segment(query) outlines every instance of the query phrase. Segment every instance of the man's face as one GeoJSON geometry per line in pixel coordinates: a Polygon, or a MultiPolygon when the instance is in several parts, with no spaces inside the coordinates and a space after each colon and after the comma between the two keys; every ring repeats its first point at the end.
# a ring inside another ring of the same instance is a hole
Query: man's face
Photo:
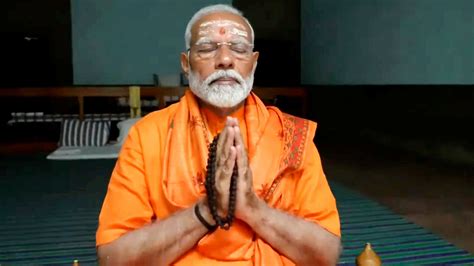
{"type": "Polygon", "coordinates": [[[229,13],[216,13],[205,16],[195,23],[191,31],[192,36],[191,41],[191,47],[188,54],[183,53],[181,57],[181,62],[183,69],[188,75],[191,89],[195,95],[204,101],[216,107],[227,108],[236,106],[243,101],[247,97],[251,90],[253,85],[253,75],[255,70],[258,53],[253,51],[250,28],[244,20],[239,16],[229,13]]]}

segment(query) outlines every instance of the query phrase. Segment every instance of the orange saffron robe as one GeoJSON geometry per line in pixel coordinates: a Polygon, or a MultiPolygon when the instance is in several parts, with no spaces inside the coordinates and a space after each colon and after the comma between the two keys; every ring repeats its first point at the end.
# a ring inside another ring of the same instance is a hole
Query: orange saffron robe
{"type": "MultiPolygon", "coordinates": [[[[209,143],[217,132],[224,124],[209,113],[200,109],[195,96],[188,90],[178,103],[148,115],[136,123],[131,129],[113,171],[99,218],[99,225],[96,235],[96,246],[111,242],[128,232],[139,228],[154,221],[159,221],[182,209],[191,207],[206,194],[204,184],[209,143]]],[[[313,142],[316,126],[314,122],[286,114],[274,107],[266,107],[255,94],[251,93],[247,99],[243,108],[236,112],[245,142],[253,175],[253,184],[256,194],[270,206],[318,224],[333,234],[340,236],[340,223],[335,199],[329,187],[321,165],[319,154],[313,142]]],[[[294,265],[289,259],[281,255],[262,239],[244,222],[236,220],[228,231],[219,229],[203,237],[195,246],[176,261],[176,265],[294,265]]]]}

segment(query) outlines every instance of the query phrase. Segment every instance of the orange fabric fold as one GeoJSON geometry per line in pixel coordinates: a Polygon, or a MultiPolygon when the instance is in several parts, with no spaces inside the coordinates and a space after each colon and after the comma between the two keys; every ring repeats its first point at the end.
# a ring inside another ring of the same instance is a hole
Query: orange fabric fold
{"type": "MultiPolygon", "coordinates": [[[[101,213],[97,235],[97,245],[112,241],[127,231],[140,227],[154,219],[163,219],[181,209],[190,207],[205,194],[204,183],[209,141],[212,141],[212,123],[222,123],[203,114],[194,95],[188,90],[180,102],[166,109],[147,116],[134,126],[123,148],[110,182],[108,192],[101,213]],[[125,215],[112,210],[124,197],[132,197],[125,205],[125,215]],[[125,185],[129,185],[134,175],[136,176],[131,192],[125,185]]],[[[319,224],[336,235],[340,235],[339,219],[334,198],[330,190],[321,167],[319,155],[312,141],[315,133],[316,123],[285,114],[273,107],[267,107],[252,93],[245,102],[241,126],[244,130],[250,166],[253,174],[253,183],[255,192],[271,206],[301,217],[319,224]]],[[[219,229],[201,239],[196,246],[177,261],[175,265],[218,265],[222,263],[237,265],[294,265],[291,261],[278,253],[271,246],[256,235],[248,225],[237,220],[228,231],[219,229]]]]}

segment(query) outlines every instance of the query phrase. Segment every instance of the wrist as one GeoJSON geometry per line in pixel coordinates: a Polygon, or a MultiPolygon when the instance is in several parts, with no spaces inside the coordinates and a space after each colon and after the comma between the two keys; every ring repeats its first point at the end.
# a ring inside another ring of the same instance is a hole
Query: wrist
{"type": "Polygon", "coordinates": [[[203,226],[207,228],[209,232],[210,232],[214,231],[217,227],[217,225],[213,218],[209,208],[207,204],[207,201],[204,200],[199,202],[194,206],[194,212],[196,217],[203,226]]]}
{"type": "Polygon", "coordinates": [[[246,204],[246,206],[239,214],[238,218],[248,224],[249,226],[254,227],[254,225],[258,224],[261,219],[261,215],[265,208],[268,207],[266,203],[255,195],[249,201],[248,199],[248,204],[246,204]]]}

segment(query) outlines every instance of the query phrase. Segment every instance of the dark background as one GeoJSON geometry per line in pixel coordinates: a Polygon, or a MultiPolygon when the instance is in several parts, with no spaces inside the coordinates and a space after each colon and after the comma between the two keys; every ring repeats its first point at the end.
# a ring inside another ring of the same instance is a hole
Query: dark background
{"type": "MultiPolygon", "coordinates": [[[[234,5],[243,11],[252,23],[256,33],[255,46],[261,52],[255,79],[256,86],[306,86],[309,92],[308,117],[318,123],[316,142],[321,155],[325,172],[330,182],[339,182],[372,198],[414,222],[442,236],[458,246],[474,252],[473,227],[474,137],[474,88],[473,84],[457,85],[462,82],[440,84],[440,80],[459,75],[464,80],[470,80],[466,69],[450,68],[450,64],[459,62],[472,67],[474,47],[468,47],[474,37],[464,21],[472,21],[473,16],[466,11],[473,7],[472,1],[466,0],[399,0],[300,0],[234,0],[234,5]],[[311,51],[301,50],[302,28],[301,2],[307,5],[321,3],[338,8],[320,11],[325,15],[323,22],[343,22],[343,31],[322,30],[327,42],[319,46],[317,38],[311,51]],[[303,54],[318,54],[311,66],[334,62],[336,67],[322,72],[331,74],[321,79],[342,80],[362,72],[367,83],[338,85],[325,84],[313,85],[300,83],[303,54]],[[421,19],[424,25],[404,28],[405,37],[415,36],[410,44],[417,48],[408,61],[396,62],[398,50],[384,50],[385,36],[392,36],[394,41],[404,42],[386,32],[396,31],[401,18],[421,19]],[[393,62],[403,73],[379,72],[391,74],[396,77],[415,76],[432,79],[432,82],[409,82],[372,85],[387,77],[371,75],[383,66],[390,70],[393,62]],[[416,31],[431,26],[432,21],[441,28],[432,29],[426,37],[416,31]],[[352,31],[351,20],[346,18],[345,14],[360,18],[355,23],[362,32],[352,31]],[[404,12],[412,4],[419,11],[426,11],[429,16],[404,12]],[[412,71],[413,67],[423,65],[424,59],[432,63],[429,68],[412,71]],[[463,4],[467,5],[460,14],[469,15],[456,22],[457,12],[463,4]],[[447,75],[433,75],[433,70],[450,70],[447,75]],[[391,22],[387,27],[378,23],[373,17],[391,22]],[[354,53],[350,45],[365,51],[363,55],[354,53]],[[427,53],[416,53],[425,46],[427,53]],[[369,30],[365,31],[364,23],[370,24],[369,30]],[[448,64],[437,64],[441,60],[446,60],[448,64]],[[333,38],[337,47],[330,47],[333,38]],[[431,51],[443,52],[440,57],[431,51]],[[339,41],[351,39],[357,43],[339,41]],[[364,61],[366,55],[371,56],[370,60],[364,61]],[[372,40],[377,49],[372,49],[372,40]],[[448,15],[442,16],[445,9],[448,15]]],[[[67,0],[16,0],[0,2],[0,89],[8,87],[73,85],[71,26],[71,2],[67,0]]],[[[82,178],[71,181],[69,172],[51,167],[56,162],[38,160],[44,153],[32,159],[16,161],[9,150],[0,162],[11,169],[0,180],[16,180],[25,185],[2,186],[10,190],[3,195],[7,202],[18,204],[18,195],[35,190],[48,194],[67,183],[82,190],[89,181],[102,182],[107,176],[82,171],[82,178]],[[46,177],[33,180],[40,186],[34,186],[17,176],[18,168],[30,177],[39,166],[48,168],[46,172],[38,171],[46,177]]],[[[35,142],[58,140],[60,124],[24,123],[10,126],[6,123],[12,111],[51,111],[59,109],[73,113],[77,111],[77,103],[73,100],[0,98],[0,158],[5,143],[24,141],[29,145],[35,142]]],[[[279,106],[290,113],[298,109],[299,103],[289,99],[279,99],[279,106]]],[[[114,16],[107,28],[97,32],[90,41],[112,29],[119,31],[124,29],[114,27],[114,16]]],[[[97,1],[101,12],[108,12],[114,1],[97,1]]],[[[100,169],[94,166],[98,161],[91,160],[80,164],[92,164],[82,169],[100,169]]],[[[86,13],[85,20],[95,26],[94,22],[87,19],[101,13],[86,13]]],[[[97,206],[96,198],[87,196],[86,202],[91,201],[91,206],[97,206]]],[[[117,1],[122,5],[120,10],[126,10],[127,1],[117,1]]],[[[87,0],[88,8],[97,4],[92,0],[87,0]]],[[[69,203],[55,200],[65,206],[69,203]]],[[[96,70],[102,71],[103,67],[99,65],[96,70]]],[[[169,1],[170,6],[179,1],[169,1]]],[[[140,14],[140,8],[136,8],[136,14],[140,14]]],[[[44,201],[32,201],[41,205],[44,201]]],[[[109,54],[100,59],[109,59],[109,54]]],[[[27,214],[35,213],[28,209],[27,214]]]]}
{"type": "Polygon", "coordinates": [[[1,69],[0,87],[35,86],[45,86],[72,85],[71,27],[70,2],[62,0],[35,1],[31,0],[20,0],[18,1],[0,1],[0,47],[1,69]]]}
{"type": "MultiPolygon", "coordinates": [[[[318,122],[318,141],[336,141],[352,139],[356,141],[369,141],[418,153],[425,156],[446,160],[452,160],[470,164],[474,163],[473,149],[474,123],[474,85],[438,85],[434,84],[372,85],[357,84],[359,85],[308,85],[310,102],[308,117],[318,122]]],[[[70,2],[62,0],[35,1],[31,0],[1,1],[0,6],[0,50],[1,66],[0,87],[43,86],[73,85],[70,2]]],[[[256,34],[256,50],[260,51],[260,58],[255,81],[256,86],[300,86],[301,41],[301,1],[279,0],[265,1],[235,0],[234,5],[243,11],[253,24],[256,34]]],[[[2,131],[4,135],[10,129],[4,125],[10,113],[18,104],[10,99],[0,99],[1,109],[2,131]]],[[[26,104],[33,112],[37,105],[45,106],[44,102],[39,104],[33,102],[26,104]]],[[[71,106],[75,103],[63,103],[67,106],[71,106]]]]}

